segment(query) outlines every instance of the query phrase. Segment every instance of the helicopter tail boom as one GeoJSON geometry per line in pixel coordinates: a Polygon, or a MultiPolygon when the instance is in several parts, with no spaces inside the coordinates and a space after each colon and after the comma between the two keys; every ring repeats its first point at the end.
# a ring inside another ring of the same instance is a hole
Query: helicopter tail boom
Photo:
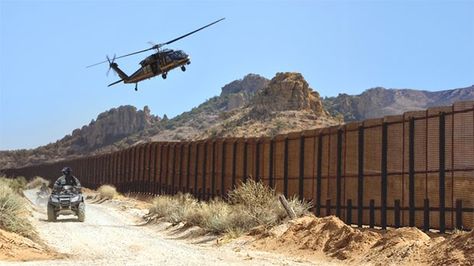
{"type": "Polygon", "coordinates": [[[121,81],[127,81],[129,78],[129,76],[122,71],[118,66],[116,63],[112,62],[111,64],[110,62],[110,68],[111,68],[118,74],[121,79],[121,81]]]}

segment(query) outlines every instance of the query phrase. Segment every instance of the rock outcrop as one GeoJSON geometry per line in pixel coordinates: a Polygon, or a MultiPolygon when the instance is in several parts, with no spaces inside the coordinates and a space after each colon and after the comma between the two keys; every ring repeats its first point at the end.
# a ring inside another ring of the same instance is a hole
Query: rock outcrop
{"type": "MultiPolygon", "coordinates": [[[[121,106],[99,114],[96,120],[92,120],[90,124],[75,130],[69,135],[53,143],[30,150],[4,151],[0,151],[0,168],[8,168],[54,161],[88,155],[115,150],[126,147],[140,140],[138,136],[129,141],[125,142],[126,145],[114,145],[120,140],[127,140],[131,136],[135,136],[141,134],[147,130],[152,128],[160,121],[159,117],[151,115],[149,109],[146,105],[143,110],[137,110],[137,108],[132,106],[121,106]]],[[[140,135],[144,138],[147,136],[140,135]]]]}
{"type": "Polygon", "coordinates": [[[324,109],[318,92],[312,90],[306,81],[300,73],[295,73],[288,72],[284,73],[277,73],[276,75],[263,90],[259,91],[252,101],[253,106],[252,111],[259,115],[263,115],[277,111],[309,111],[321,115],[327,115],[324,109]]]}
{"type": "Polygon", "coordinates": [[[247,74],[243,79],[237,80],[227,84],[223,88],[222,86],[222,91],[220,96],[224,96],[237,93],[249,94],[253,94],[260,90],[268,85],[269,80],[259,75],[255,74],[247,74]]]}
{"type": "Polygon", "coordinates": [[[94,120],[88,125],[73,131],[70,141],[76,150],[83,150],[88,151],[108,145],[109,145],[125,137],[142,131],[151,127],[160,120],[158,117],[151,115],[148,106],[145,106],[143,110],[137,110],[137,108],[132,106],[121,106],[100,114],[94,122],[94,120]]]}
{"type": "Polygon", "coordinates": [[[222,87],[222,91],[220,97],[225,102],[224,107],[224,111],[230,111],[247,105],[257,92],[260,91],[268,85],[269,80],[261,76],[254,74],[247,74],[243,79],[234,81],[222,87]]]}

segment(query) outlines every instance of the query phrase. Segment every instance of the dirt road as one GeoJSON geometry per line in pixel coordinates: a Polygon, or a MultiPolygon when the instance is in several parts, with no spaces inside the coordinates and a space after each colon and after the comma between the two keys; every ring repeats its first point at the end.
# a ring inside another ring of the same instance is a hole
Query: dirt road
{"type": "MultiPolygon", "coordinates": [[[[45,206],[36,206],[34,213],[33,221],[42,239],[50,246],[59,252],[67,254],[67,259],[18,263],[5,263],[5,265],[113,265],[260,265],[315,265],[314,262],[310,263],[293,258],[289,258],[275,253],[260,252],[246,249],[234,249],[227,246],[205,246],[187,243],[186,241],[171,239],[152,226],[137,226],[137,218],[126,212],[105,204],[86,204],[86,219],[84,223],[77,222],[74,216],[61,216],[58,221],[54,223],[46,221],[45,206]]],[[[24,193],[33,203],[36,199],[35,191],[29,190],[24,193]]],[[[328,265],[328,262],[321,262],[321,265],[328,265]]]]}

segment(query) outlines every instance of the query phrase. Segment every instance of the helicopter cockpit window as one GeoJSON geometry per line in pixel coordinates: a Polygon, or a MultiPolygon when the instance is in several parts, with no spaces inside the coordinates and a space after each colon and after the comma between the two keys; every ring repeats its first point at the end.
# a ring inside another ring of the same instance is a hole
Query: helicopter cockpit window
{"type": "Polygon", "coordinates": [[[187,57],[186,56],[182,51],[176,51],[174,52],[170,55],[172,59],[177,60],[183,59],[187,57]]]}

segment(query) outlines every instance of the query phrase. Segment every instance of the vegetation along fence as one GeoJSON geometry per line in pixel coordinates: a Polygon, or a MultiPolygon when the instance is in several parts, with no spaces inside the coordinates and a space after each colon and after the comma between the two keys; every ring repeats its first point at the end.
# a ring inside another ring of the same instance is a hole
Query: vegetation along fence
{"type": "Polygon", "coordinates": [[[25,176],[29,178],[39,175],[54,181],[63,166],[71,166],[86,187],[95,188],[103,184],[113,184],[122,192],[137,192],[157,194],[173,194],[180,191],[191,193],[203,200],[216,196],[225,197],[227,191],[248,178],[260,180],[287,196],[295,195],[315,202],[314,213],[318,216],[335,215],[350,224],[386,227],[415,226],[425,229],[433,228],[442,231],[455,228],[472,229],[474,224],[474,101],[457,103],[452,106],[432,108],[424,111],[407,112],[402,115],[373,119],[332,127],[287,134],[274,137],[210,139],[190,142],[156,142],[146,143],[113,153],[16,169],[2,170],[8,176],[25,176]]]}

